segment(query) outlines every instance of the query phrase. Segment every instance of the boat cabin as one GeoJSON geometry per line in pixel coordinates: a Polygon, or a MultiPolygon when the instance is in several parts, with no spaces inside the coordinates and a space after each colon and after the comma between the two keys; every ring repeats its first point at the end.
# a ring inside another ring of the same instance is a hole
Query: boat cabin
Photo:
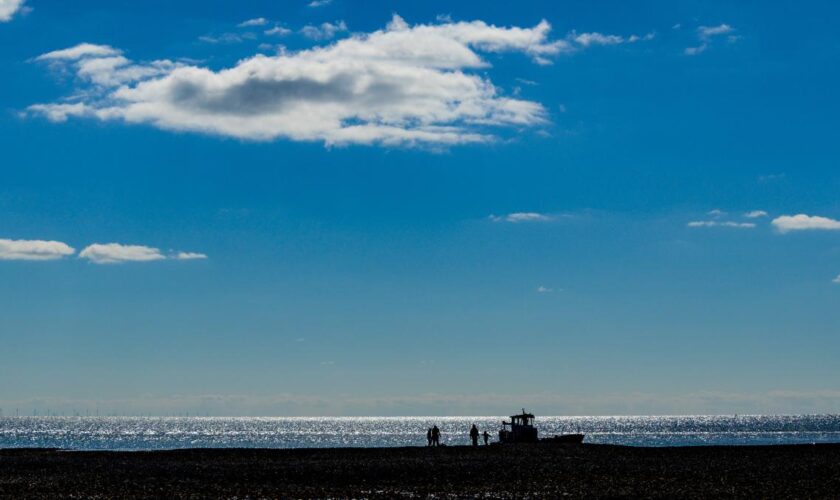
{"type": "Polygon", "coordinates": [[[512,415],[509,421],[502,421],[502,428],[499,432],[499,441],[502,443],[523,443],[521,442],[531,443],[538,442],[538,432],[534,425],[534,414],[526,413],[523,408],[522,414],[512,415]]]}

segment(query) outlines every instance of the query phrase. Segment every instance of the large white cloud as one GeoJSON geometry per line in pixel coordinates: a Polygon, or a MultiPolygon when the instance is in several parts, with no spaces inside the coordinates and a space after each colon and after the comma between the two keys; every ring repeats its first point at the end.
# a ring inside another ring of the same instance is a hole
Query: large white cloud
{"type": "Polygon", "coordinates": [[[0,239],[0,260],[56,260],[74,254],[75,250],[65,243],[56,241],[32,240],[20,240],[0,239]]]}
{"type": "Polygon", "coordinates": [[[23,7],[25,0],[0,0],[0,22],[5,22],[10,21],[15,14],[23,7]]]}
{"type": "Polygon", "coordinates": [[[804,214],[791,215],[784,215],[773,219],[772,224],[779,232],[784,233],[793,231],[816,230],[840,230],[840,221],[825,217],[817,216],[811,216],[804,214]]]}
{"type": "MultiPolygon", "coordinates": [[[[531,28],[499,27],[479,21],[410,26],[396,14],[385,29],[366,34],[356,34],[327,46],[269,56],[259,54],[220,71],[166,60],[144,63],[133,63],[112,47],[87,44],[43,55],[38,59],[69,65],[83,85],[66,101],[32,105],[29,110],[58,122],[73,116],[135,124],[149,124],[167,130],[200,132],[252,140],[292,139],[302,141],[322,141],[328,144],[417,144],[444,145],[492,141],[502,127],[521,129],[547,123],[547,112],[540,103],[504,95],[485,74],[489,65],[481,53],[520,52],[540,64],[549,64],[552,57],[597,45],[619,43],[613,35],[572,33],[564,39],[551,41],[549,22],[543,21],[531,28]]],[[[641,38],[632,36],[619,41],[635,41],[641,38]]]]}

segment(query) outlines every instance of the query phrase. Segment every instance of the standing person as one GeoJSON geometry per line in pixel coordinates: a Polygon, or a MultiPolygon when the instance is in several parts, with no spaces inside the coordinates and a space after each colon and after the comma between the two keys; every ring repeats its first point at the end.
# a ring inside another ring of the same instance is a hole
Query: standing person
{"type": "Polygon", "coordinates": [[[440,435],[440,431],[436,424],[434,425],[432,429],[432,441],[434,446],[439,446],[440,442],[439,443],[440,435]]]}
{"type": "Polygon", "coordinates": [[[490,437],[489,433],[485,430],[483,433],[484,444],[487,445],[489,444],[489,437],[490,437]]]}
{"type": "Polygon", "coordinates": [[[430,447],[431,447],[433,442],[432,433],[432,428],[428,428],[426,436],[427,438],[427,446],[430,447]]]}
{"type": "Polygon", "coordinates": [[[472,424],[472,426],[470,430],[470,437],[472,442],[472,446],[478,446],[479,431],[478,430],[475,424],[472,424]]]}

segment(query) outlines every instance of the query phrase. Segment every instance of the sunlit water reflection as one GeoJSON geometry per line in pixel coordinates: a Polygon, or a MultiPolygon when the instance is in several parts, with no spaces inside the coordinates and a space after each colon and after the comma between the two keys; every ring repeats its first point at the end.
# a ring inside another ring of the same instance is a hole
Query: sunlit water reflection
{"type": "MultiPolygon", "coordinates": [[[[450,445],[467,444],[469,426],[475,422],[482,431],[487,429],[494,438],[502,417],[390,417],[330,418],[237,418],[203,417],[182,418],[114,417],[0,417],[0,448],[35,447],[52,447],[70,449],[146,450],[203,447],[263,447],[267,448],[424,446],[426,429],[436,423],[442,431],[442,442],[450,445]]],[[[840,415],[807,415],[803,416],[692,416],[670,417],[539,417],[536,422],[542,436],[574,432],[586,433],[586,442],[644,446],[673,446],[729,444],[776,444],[840,442],[840,415]]]]}

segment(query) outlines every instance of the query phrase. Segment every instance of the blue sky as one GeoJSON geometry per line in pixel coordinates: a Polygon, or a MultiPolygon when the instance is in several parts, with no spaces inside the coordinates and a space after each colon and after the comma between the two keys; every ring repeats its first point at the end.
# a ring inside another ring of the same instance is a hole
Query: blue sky
{"type": "Polygon", "coordinates": [[[780,412],[836,412],[840,406],[840,218],[837,126],[840,46],[834,3],[696,2],[352,2],[223,2],[0,1],[0,149],[0,408],[25,412],[203,413],[219,415],[502,414],[525,405],[539,414],[652,414],[780,412]]]}

